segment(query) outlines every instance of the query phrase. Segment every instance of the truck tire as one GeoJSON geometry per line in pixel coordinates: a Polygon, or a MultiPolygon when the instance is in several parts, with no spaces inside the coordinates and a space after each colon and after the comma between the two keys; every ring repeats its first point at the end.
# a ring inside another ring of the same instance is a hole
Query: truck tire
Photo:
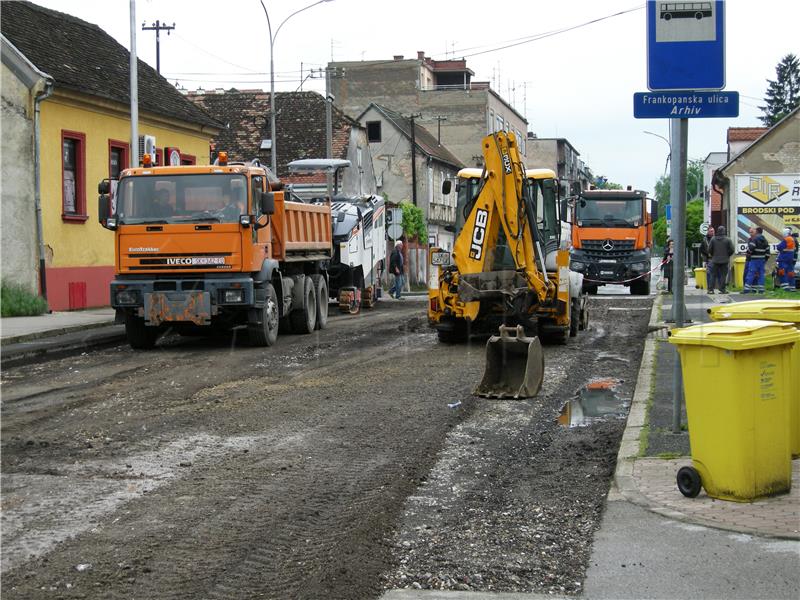
{"type": "Polygon", "coordinates": [[[266,299],[262,308],[258,309],[259,323],[248,323],[247,329],[249,338],[252,345],[261,347],[274,345],[277,339],[279,323],[277,296],[274,287],[270,284],[265,284],[264,289],[266,299]]]}
{"type": "Polygon", "coordinates": [[[632,282],[630,286],[630,291],[632,295],[650,295],[650,281],[642,279],[637,280],[632,282]]]}
{"type": "Polygon", "coordinates": [[[310,277],[306,276],[304,279],[304,285],[303,306],[292,311],[289,315],[292,329],[295,333],[308,334],[313,332],[316,325],[317,307],[314,283],[310,277]]]}
{"type": "Polygon", "coordinates": [[[126,313],[125,320],[125,331],[128,342],[131,348],[139,350],[148,350],[153,348],[160,334],[159,327],[148,327],[143,318],[126,313]]]}
{"type": "Polygon", "coordinates": [[[316,330],[325,329],[327,325],[328,320],[329,300],[327,283],[324,276],[320,274],[314,274],[310,276],[314,286],[316,298],[316,330]]]}
{"type": "Polygon", "coordinates": [[[576,337],[580,327],[581,317],[580,302],[577,298],[572,298],[571,301],[569,337],[576,337]]]}

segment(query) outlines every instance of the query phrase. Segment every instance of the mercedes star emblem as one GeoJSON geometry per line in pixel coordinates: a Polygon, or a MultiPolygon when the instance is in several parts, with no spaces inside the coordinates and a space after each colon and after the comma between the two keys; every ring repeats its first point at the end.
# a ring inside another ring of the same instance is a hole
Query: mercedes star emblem
{"type": "Polygon", "coordinates": [[[612,240],[608,239],[607,239],[603,242],[602,246],[603,250],[608,251],[606,252],[611,251],[614,247],[612,240]]]}

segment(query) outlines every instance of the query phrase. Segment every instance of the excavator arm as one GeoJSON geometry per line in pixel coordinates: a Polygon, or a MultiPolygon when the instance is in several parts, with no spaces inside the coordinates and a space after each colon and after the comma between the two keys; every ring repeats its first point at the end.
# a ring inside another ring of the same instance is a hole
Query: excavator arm
{"type": "Polygon", "coordinates": [[[498,132],[484,138],[482,145],[485,167],[480,190],[472,203],[464,207],[467,217],[463,228],[455,241],[453,253],[454,268],[452,275],[457,286],[459,300],[465,303],[465,312],[475,318],[479,309],[481,300],[503,296],[510,306],[523,310],[537,304],[545,303],[553,292],[553,283],[547,279],[542,248],[538,240],[532,194],[526,193],[527,180],[514,135],[498,132]]]}

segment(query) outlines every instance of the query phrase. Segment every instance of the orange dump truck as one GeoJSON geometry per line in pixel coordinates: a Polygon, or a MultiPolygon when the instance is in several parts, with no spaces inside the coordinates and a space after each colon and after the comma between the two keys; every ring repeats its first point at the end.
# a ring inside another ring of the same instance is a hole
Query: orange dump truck
{"type": "Polygon", "coordinates": [[[218,164],[207,166],[152,167],[146,154],[143,167],[124,170],[118,182],[102,181],[99,186],[99,216],[102,226],[115,231],[115,253],[116,275],[110,286],[111,305],[115,308],[118,322],[124,322],[129,345],[138,349],[152,348],[161,332],[170,327],[182,334],[190,335],[241,326],[246,327],[252,344],[266,347],[275,343],[279,330],[309,333],[326,325],[328,304],[327,266],[332,254],[330,205],[287,201],[279,181],[261,164],[227,163],[223,152],[218,164]]]}

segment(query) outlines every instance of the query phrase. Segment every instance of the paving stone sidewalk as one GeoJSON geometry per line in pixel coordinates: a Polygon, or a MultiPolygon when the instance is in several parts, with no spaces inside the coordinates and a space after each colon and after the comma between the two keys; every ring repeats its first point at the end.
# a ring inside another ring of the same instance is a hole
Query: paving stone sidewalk
{"type": "MultiPolygon", "coordinates": [[[[792,461],[792,492],[748,504],[712,499],[703,492],[695,499],[685,498],[676,487],[676,473],[681,466],[691,464],[688,433],[685,429],[679,433],[672,433],[672,373],[677,354],[673,346],[666,341],[669,325],[663,321],[671,314],[671,296],[657,296],[651,314],[650,333],[646,343],[635,394],[618,457],[615,484],[626,499],[664,516],[685,522],[762,536],[800,540],[800,460],[792,461]]],[[[748,296],[720,295],[707,295],[704,290],[695,290],[692,279],[686,289],[686,309],[694,323],[708,322],[707,308],[715,304],[746,300],[748,296]]],[[[686,423],[685,404],[682,408],[682,424],[686,423]]]]}

